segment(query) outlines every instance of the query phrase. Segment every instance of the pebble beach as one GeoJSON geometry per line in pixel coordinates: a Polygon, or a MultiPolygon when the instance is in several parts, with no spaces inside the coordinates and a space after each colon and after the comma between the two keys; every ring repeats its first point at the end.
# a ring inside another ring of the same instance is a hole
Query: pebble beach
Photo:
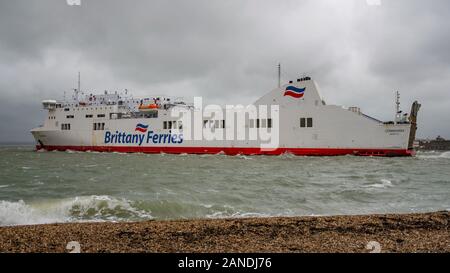
{"type": "Polygon", "coordinates": [[[81,253],[229,253],[233,252],[244,253],[310,253],[314,252],[325,253],[366,253],[374,251],[392,253],[426,253],[431,252],[435,253],[450,252],[449,212],[442,212],[417,214],[311,217],[267,218],[197,220],[150,221],[131,223],[74,223],[5,227],[0,227],[0,252],[7,253],[66,253],[72,251],[67,248],[68,243],[74,241],[79,243],[81,253]]]}

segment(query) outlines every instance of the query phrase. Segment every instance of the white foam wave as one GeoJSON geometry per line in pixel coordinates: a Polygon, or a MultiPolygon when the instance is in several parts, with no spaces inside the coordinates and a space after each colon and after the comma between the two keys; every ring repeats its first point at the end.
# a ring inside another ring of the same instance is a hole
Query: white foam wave
{"type": "Polygon", "coordinates": [[[448,152],[439,153],[441,154],[436,154],[435,152],[431,153],[421,153],[417,155],[417,158],[422,159],[446,159],[450,158],[450,151],[446,151],[448,152]]]}
{"type": "Polygon", "coordinates": [[[365,188],[384,188],[393,187],[393,185],[391,181],[386,179],[381,179],[380,182],[382,183],[370,184],[372,185],[362,186],[365,188]]]}
{"type": "Polygon", "coordinates": [[[206,215],[206,218],[213,219],[219,219],[238,218],[256,218],[269,217],[270,215],[268,214],[252,212],[236,212],[232,213],[225,211],[219,211],[206,215]]]}
{"type": "Polygon", "coordinates": [[[87,150],[86,153],[97,154],[101,154],[102,152],[97,151],[87,150]]]}
{"type": "Polygon", "coordinates": [[[112,151],[112,154],[121,155],[128,155],[128,153],[114,151],[113,153],[112,151]]]}
{"type": "Polygon", "coordinates": [[[26,204],[22,201],[14,202],[0,201],[0,226],[18,225],[35,224],[39,224],[57,222],[63,222],[62,219],[58,219],[58,216],[56,215],[51,216],[37,210],[26,204]]]}
{"type": "Polygon", "coordinates": [[[152,215],[148,212],[140,210],[133,206],[131,201],[124,199],[120,199],[108,196],[85,196],[73,198],[54,200],[49,200],[45,202],[33,203],[26,203],[23,201],[14,202],[6,201],[0,201],[0,226],[26,225],[55,223],[74,222],[105,221],[117,221],[148,220],[153,219],[152,215]]]}
{"type": "Polygon", "coordinates": [[[253,160],[253,157],[242,155],[237,155],[237,159],[238,158],[246,160],[253,160]]]}
{"type": "Polygon", "coordinates": [[[288,152],[283,153],[279,155],[278,156],[278,157],[283,158],[288,158],[286,159],[293,158],[299,158],[292,153],[287,151],[288,152]]]}

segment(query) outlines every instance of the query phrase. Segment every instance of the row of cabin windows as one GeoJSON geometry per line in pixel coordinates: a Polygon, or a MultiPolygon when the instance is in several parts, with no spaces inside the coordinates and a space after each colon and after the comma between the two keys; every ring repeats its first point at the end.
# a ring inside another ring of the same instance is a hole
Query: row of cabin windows
{"type": "Polygon", "coordinates": [[[50,121],[51,120],[53,120],[57,117],[51,116],[49,116],[50,121]]]}
{"type": "Polygon", "coordinates": [[[61,130],[71,130],[71,125],[69,124],[61,124],[61,130]]]}
{"type": "Polygon", "coordinates": [[[273,127],[273,124],[272,119],[249,119],[249,122],[248,127],[251,128],[269,128],[269,129],[273,127]]]}
{"type": "Polygon", "coordinates": [[[179,130],[183,129],[182,121],[164,121],[163,124],[163,129],[181,129],[179,130]]]}
{"type": "Polygon", "coordinates": [[[313,126],[313,118],[300,118],[300,127],[303,128],[312,128],[313,126]]]}
{"type": "Polygon", "coordinates": [[[145,118],[158,118],[158,112],[156,111],[151,111],[153,112],[143,113],[138,116],[138,117],[145,118]]]}
{"type": "MultiPolygon", "coordinates": [[[[272,128],[273,124],[272,119],[249,119],[248,127],[251,128],[272,128]]],[[[209,128],[222,129],[226,128],[226,125],[225,120],[204,120],[203,123],[203,128],[209,128]]]]}
{"type": "Polygon", "coordinates": [[[105,123],[93,123],[93,130],[105,130],[105,123]]]}
{"type": "Polygon", "coordinates": [[[221,129],[225,128],[225,120],[203,120],[203,128],[210,128],[221,129]]]}
{"type": "MultiPolygon", "coordinates": [[[[97,118],[104,118],[107,116],[104,114],[99,114],[98,113],[97,118]]],[[[74,115],[67,115],[66,118],[69,119],[74,119],[74,115]]],[[[92,114],[88,114],[84,117],[89,118],[93,118],[93,115],[92,114]]]]}
{"type": "Polygon", "coordinates": [[[112,107],[94,107],[96,108],[92,107],[79,107],[79,108],[69,109],[71,108],[65,108],[64,111],[67,112],[72,111],[70,110],[75,111],[75,110],[76,109],[76,111],[93,110],[104,110],[102,109],[107,110],[112,110],[112,107]]]}

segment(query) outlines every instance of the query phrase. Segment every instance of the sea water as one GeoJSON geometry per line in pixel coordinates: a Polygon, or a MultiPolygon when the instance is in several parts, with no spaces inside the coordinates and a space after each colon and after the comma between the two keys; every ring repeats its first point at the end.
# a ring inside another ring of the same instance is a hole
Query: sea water
{"type": "Polygon", "coordinates": [[[450,209],[450,152],[420,152],[414,158],[389,158],[345,156],[339,157],[297,157],[289,154],[278,156],[247,156],[205,155],[133,154],[80,152],[36,152],[32,146],[2,146],[0,152],[0,226],[70,222],[133,221],[205,218],[330,215],[430,212],[450,209]]]}

